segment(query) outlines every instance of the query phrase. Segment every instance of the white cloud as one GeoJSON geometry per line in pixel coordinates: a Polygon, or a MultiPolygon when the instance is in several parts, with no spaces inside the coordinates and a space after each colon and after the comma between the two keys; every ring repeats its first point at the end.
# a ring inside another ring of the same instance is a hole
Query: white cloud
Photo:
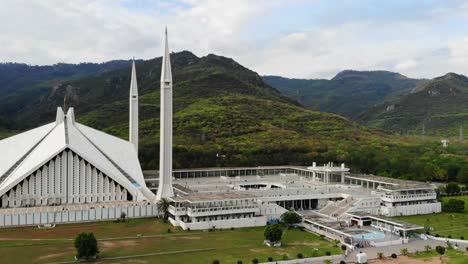
{"type": "Polygon", "coordinates": [[[2,0],[0,11],[3,23],[0,23],[0,61],[12,61],[33,64],[50,64],[58,62],[76,63],[86,61],[97,62],[135,57],[146,59],[158,56],[162,53],[161,40],[164,26],[168,25],[171,50],[189,50],[201,56],[211,53],[230,57],[261,74],[270,74],[306,78],[331,77],[343,69],[372,70],[380,69],[398,71],[413,77],[433,77],[452,71],[466,74],[468,70],[468,40],[462,37],[464,30],[450,31],[451,19],[466,19],[468,7],[463,4],[453,7],[437,7],[423,19],[407,21],[392,20],[380,23],[373,19],[349,21],[329,24],[305,24],[301,29],[288,27],[288,17],[282,17],[284,28],[276,30],[263,24],[284,9],[296,5],[301,9],[301,1],[269,0],[256,1],[244,0],[231,1],[223,0],[181,0],[182,4],[154,0],[147,0],[153,8],[127,8],[135,2],[128,0],[76,0],[72,1],[50,0],[2,0]],[[269,32],[268,36],[256,37],[258,31],[269,32]],[[433,29],[447,22],[447,30],[433,29]]]}

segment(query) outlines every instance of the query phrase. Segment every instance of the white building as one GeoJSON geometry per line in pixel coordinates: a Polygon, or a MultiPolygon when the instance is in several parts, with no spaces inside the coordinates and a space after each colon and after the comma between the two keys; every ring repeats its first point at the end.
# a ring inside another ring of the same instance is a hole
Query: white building
{"type": "Polygon", "coordinates": [[[0,155],[0,203],[2,208],[92,203],[115,201],[131,201],[154,200],[154,195],[146,186],[134,146],[128,142],[75,122],[74,109],[70,108],[66,114],[58,107],[56,121],[40,127],[0,141],[0,150],[7,155],[0,155]]]}

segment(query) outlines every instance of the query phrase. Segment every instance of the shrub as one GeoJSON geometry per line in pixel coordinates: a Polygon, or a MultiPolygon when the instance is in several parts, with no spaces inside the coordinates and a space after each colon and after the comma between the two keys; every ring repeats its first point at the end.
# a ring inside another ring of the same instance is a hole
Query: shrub
{"type": "Polygon", "coordinates": [[[441,255],[443,255],[445,252],[445,248],[442,246],[436,246],[436,252],[440,254],[441,255]]]}
{"type": "Polygon", "coordinates": [[[243,263],[240,259],[239,261],[238,259],[237,264],[243,264],[243,263]]]}
{"type": "Polygon", "coordinates": [[[320,237],[323,241],[325,239],[325,235],[321,234],[320,237]]]}
{"type": "Polygon", "coordinates": [[[393,253],[391,255],[392,258],[396,259],[397,258],[397,254],[393,253]]]}
{"type": "Polygon", "coordinates": [[[468,251],[468,245],[466,248],[466,251],[468,251]]]}
{"type": "Polygon", "coordinates": [[[440,235],[439,234],[435,234],[435,237],[440,237],[440,235]]]}
{"type": "Polygon", "coordinates": [[[303,254],[302,253],[298,253],[297,256],[300,260],[301,259],[303,258],[303,254]]]}
{"type": "Polygon", "coordinates": [[[252,260],[252,263],[255,264],[259,263],[259,260],[255,258],[255,259],[252,260]]]}
{"type": "Polygon", "coordinates": [[[212,264],[220,264],[220,261],[218,260],[213,260],[212,264]]]}
{"type": "Polygon", "coordinates": [[[266,239],[270,241],[275,242],[276,242],[281,240],[283,231],[280,226],[281,225],[275,224],[274,225],[270,225],[266,226],[264,233],[265,240],[266,239]]]}
{"type": "Polygon", "coordinates": [[[455,195],[459,193],[460,192],[460,188],[459,184],[454,182],[451,182],[449,183],[445,186],[446,190],[446,192],[450,195],[455,195]]]}
{"type": "Polygon", "coordinates": [[[378,252],[377,255],[379,259],[383,259],[384,257],[384,253],[382,252],[378,252]]]}
{"type": "Polygon", "coordinates": [[[346,245],[341,245],[341,249],[342,251],[346,251],[347,249],[346,245]]]}
{"type": "Polygon", "coordinates": [[[449,238],[452,238],[452,236],[450,235],[446,236],[449,238]]]}
{"type": "Polygon", "coordinates": [[[330,256],[331,254],[330,250],[329,252],[328,250],[326,253],[327,256],[330,256]]]}
{"type": "Polygon", "coordinates": [[[464,240],[464,236],[460,236],[460,239],[463,240],[464,240]]]}
{"type": "Polygon", "coordinates": [[[409,253],[407,248],[402,248],[400,251],[401,254],[405,256],[409,254],[407,253],[409,253]]]}
{"type": "Polygon", "coordinates": [[[169,229],[171,228],[167,229],[167,233],[171,233],[171,229],[169,229]]]}
{"type": "Polygon", "coordinates": [[[346,263],[343,259],[342,261],[341,259],[340,264],[346,264],[346,263]]]}
{"type": "Polygon", "coordinates": [[[268,257],[268,261],[271,262],[273,261],[273,257],[268,257]]]}
{"type": "Polygon", "coordinates": [[[429,245],[425,245],[424,247],[426,252],[428,252],[432,251],[432,247],[429,245]]]}
{"type": "Polygon", "coordinates": [[[443,205],[443,210],[447,212],[458,212],[460,213],[464,211],[465,202],[462,200],[454,199],[450,199],[447,203],[443,205]]]}
{"type": "Polygon", "coordinates": [[[191,229],[189,228],[187,228],[187,231],[191,231],[191,229]]]}
{"type": "Polygon", "coordinates": [[[82,232],[75,238],[74,245],[77,251],[77,256],[78,258],[89,259],[97,255],[99,252],[97,239],[95,237],[93,233],[88,233],[82,232]]]}

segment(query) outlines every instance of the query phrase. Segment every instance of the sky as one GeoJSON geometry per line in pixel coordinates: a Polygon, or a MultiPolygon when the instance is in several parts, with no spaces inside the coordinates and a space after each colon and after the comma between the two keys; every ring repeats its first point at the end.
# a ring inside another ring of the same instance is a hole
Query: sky
{"type": "Polygon", "coordinates": [[[201,57],[211,53],[231,58],[262,75],[278,75],[293,78],[331,78],[343,70],[384,70],[395,71],[414,78],[432,78],[452,72],[468,75],[468,1],[394,0],[390,1],[364,0],[182,0],[174,1],[152,0],[0,0],[0,62],[17,62],[35,65],[46,65],[58,63],[102,62],[117,59],[148,59],[161,56],[163,51],[163,32],[167,25],[171,51],[188,50],[201,57]]]}

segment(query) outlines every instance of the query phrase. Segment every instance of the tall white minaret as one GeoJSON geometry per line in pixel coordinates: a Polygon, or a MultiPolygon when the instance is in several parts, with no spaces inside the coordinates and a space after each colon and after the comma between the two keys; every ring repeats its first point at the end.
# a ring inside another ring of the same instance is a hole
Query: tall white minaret
{"type": "Polygon", "coordinates": [[[165,48],[162,60],[161,80],[160,89],[161,87],[160,96],[160,155],[159,178],[159,185],[156,197],[157,200],[164,198],[174,197],[174,193],[172,185],[172,132],[173,134],[172,125],[173,110],[172,103],[172,78],[170,58],[167,35],[167,28],[165,34],[165,48]]]}
{"type": "Polygon", "coordinates": [[[138,89],[136,73],[135,64],[134,59],[132,65],[131,82],[130,87],[129,110],[129,140],[134,146],[137,153],[138,153],[138,149],[139,133],[138,135],[139,127],[139,114],[138,107],[139,109],[138,100],[138,89]]]}

